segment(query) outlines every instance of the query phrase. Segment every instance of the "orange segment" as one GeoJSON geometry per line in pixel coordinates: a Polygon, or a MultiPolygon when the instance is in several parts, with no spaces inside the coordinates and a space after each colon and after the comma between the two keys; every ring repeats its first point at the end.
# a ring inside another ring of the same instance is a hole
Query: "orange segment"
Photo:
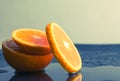
{"type": "Polygon", "coordinates": [[[35,29],[16,29],[18,30],[14,30],[12,34],[12,37],[14,41],[15,41],[18,46],[26,52],[28,53],[32,53],[35,54],[33,53],[37,54],[35,53],[40,54],[49,54],[51,52],[48,42],[46,35],[47,34],[43,31],[35,29]]]}
{"type": "Polygon", "coordinates": [[[46,28],[46,32],[48,40],[54,55],[59,62],[63,67],[65,70],[71,73],[76,72],[80,70],[82,66],[82,63],[80,55],[78,51],[74,45],[71,40],[65,32],[60,26],[55,23],[51,23],[47,25],[46,28]]]}
{"type": "Polygon", "coordinates": [[[29,72],[38,71],[42,70],[49,65],[53,57],[53,54],[39,55],[34,55],[26,53],[23,52],[16,44],[13,40],[9,39],[10,40],[6,40],[2,42],[2,48],[3,54],[5,58],[9,65],[11,65],[16,71],[21,72],[25,72],[23,71],[29,72]]]}

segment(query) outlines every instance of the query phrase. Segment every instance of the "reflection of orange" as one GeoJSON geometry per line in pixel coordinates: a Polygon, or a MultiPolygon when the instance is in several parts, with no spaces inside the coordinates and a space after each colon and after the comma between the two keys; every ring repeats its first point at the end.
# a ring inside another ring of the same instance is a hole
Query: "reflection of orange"
{"type": "Polygon", "coordinates": [[[25,73],[20,74],[16,74],[8,81],[53,81],[51,77],[47,74],[44,72],[40,72],[38,73],[31,73],[27,74],[29,73],[25,74],[25,73]]]}
{"type": "Polygon", "coordinates": [[[18,30],[14,30],[12,34],[12,37],[14,41],[15,41],[18,46],[26,52],[32,54],[30,53],[34,54],[32,53],[37,54],[35,53],[40,54],[47,54],[51,52],[50,49],[47,38],[46,37],[46,33],[43,31],[35,29],[16,29],[18,30]]]}
{"type": "Polygon", "coordinates": [[[71,73],[76,72],[80,70],[82,66],[82,63],[81,58],[78,51],[75,47],[74,45],[68,36],[60,26],[55,23],[51,23],[47,25],[46,28],[46,32],[48,40],[54,55],[62,66],[63,66],[64,69],[71,73]]]}
{"type": "Polygon", "coordinates": [[[14,69],[15,67],[16,71],[38,71],[43,69],[51,62],[53,55],[53,54],[40,55],[36,55],[28,54],[24,53],[15,43],[14,41],[10,39],[11,40],[7,40],[3,41],[2,46],[3,54],[5,58],[9,65],[10,64],[14,69]]]}
{"type": "Polygon", "coordinates": [[[82,81],[82,74],[80,73],[81,74],[72,75],[68,77],[66,81],[82,81]]]}

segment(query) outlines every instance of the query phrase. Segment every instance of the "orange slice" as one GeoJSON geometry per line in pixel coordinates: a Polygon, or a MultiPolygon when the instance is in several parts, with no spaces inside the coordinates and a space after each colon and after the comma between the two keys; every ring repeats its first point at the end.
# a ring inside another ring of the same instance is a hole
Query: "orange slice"
{"type": "Polygon", "coordinates": [[[25,51],[25,52],[35,54],[50,54],[51,50],[50,49],[50,45],[49,47],[48,41],[46,35],[47,34],[43,31],[35,29],[16,29],[18,30],[14,30],[12,34],[12,37],[13,39],[19,47],[25,51]]]}
{"type": "Polygon", "coordinates": [[[19,48],[13,40],[9,39],[10,40],[6,40],[2,42],[2,48],[3,54],[5,58],[9,65],[11,65],[11,67],[13,67],[16,71],[21,72],[29,72],[38,71],[42,70],[49,65],[53,57],[53,54],[40,55],[36,55],[25,53],[19,48]]]}
{"type": "Polygon", "coordinates": [[[76,72],[80,70],[82,66],[82,63],[80,55],[78,51],[74,45],[73,43],[68,36],[60,26],[55,23],[51,23],[47,25],[46,28],[46,32],[49,43],[51,48],[54,55],[58,61],[63,67],[64,69],[70,73],[72,73],[76,72]]]}

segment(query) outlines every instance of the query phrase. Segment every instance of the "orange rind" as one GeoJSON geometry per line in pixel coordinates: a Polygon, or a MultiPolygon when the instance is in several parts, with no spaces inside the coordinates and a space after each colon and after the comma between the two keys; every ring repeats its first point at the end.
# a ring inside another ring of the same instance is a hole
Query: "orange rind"
{"type": "Polygon", "coordinates": [[[38,71],[42,70],[48,66],[52,60],[53,56],[53,55],[52,53],[44,55],[40,55],[36,54],[37,55],[32,54],[24,53],[24,51],[20,49],[12,39],[7,39],[9,40],[6,40],[2,42],[2,46],[3,54],[8,64],[12,67],[18,72],[31,72],[38,71]]]}

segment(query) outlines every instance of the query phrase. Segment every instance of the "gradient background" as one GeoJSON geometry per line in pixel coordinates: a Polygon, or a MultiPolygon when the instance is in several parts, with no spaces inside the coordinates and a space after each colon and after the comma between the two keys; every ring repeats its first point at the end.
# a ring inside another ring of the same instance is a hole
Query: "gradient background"
{"type": "Polygon", "coordinates": [[[39,29],[44,31],[45,29],[46,24],[50,23],[51,22],[55,22],[59,24],[66,32],[70,37],[74,43],[87,44],[119,44],[120,42],[120,0],[0,0],[0,43],[4,40],[11,37],[11,32],[16,29],[19,28],[32,28],[39,29]]]}

